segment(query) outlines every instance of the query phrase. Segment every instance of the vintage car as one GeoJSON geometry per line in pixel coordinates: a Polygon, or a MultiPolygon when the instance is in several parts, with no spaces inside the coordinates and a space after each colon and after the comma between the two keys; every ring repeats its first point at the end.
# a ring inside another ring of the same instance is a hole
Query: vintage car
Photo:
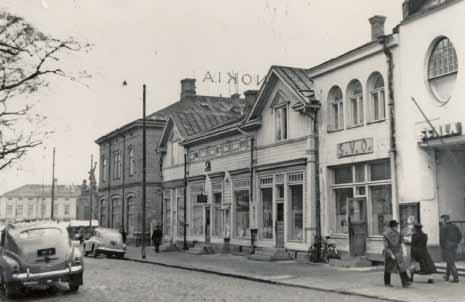
{"type": "Polygon", "coordinates": [[[92,237],[88,240],[84,241],[84,255],[86,256],[91,255],[95,257],[101,254],[108,256],[106,257],[114,256],[120,258],[124,258],[126,251],[126,246],[123,242],[122,236],[118,230],[107,228],[102,228],[100,227],[95,229],[92,237]]]}
{"type": "Polygon", "coordinates": [[[66,227],[55,222],[38,222],[7,225],[1,233],[0,246],[0,288],[3,294],[9,296],[13,296],[29,287],[54,285],[55,282],[67,282],[71,291],[77,291],[83,283],[83,269],[84,265],[82,256],[80,250],[72,245],[66,227]]]}

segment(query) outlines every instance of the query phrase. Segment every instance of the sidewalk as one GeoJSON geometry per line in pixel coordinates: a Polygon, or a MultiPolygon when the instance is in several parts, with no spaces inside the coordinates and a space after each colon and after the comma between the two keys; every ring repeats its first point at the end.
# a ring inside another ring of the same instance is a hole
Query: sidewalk
{"type": "Polygon", "coordinates": [[[427,284],[424,276],[415,276],[415,282],[411,288],[405,289],[400,286],[398,276],[392,276],[394,288],[384,288],[382,267],[374,267],[366,269],[349,269],[332,267],[325,264],[299,263],[294,261],[274,262],[265,262],[249,260],[245,257],[224,254],[202,255],[194,255],[182,252],[168,252],[156,254],[150,246],[146,248],[146,260],[141,258],[140,248],[128,247],[126,258],[130,260],[156,264],[166,266],[211,273],[269,283],[327,291],[383,299],[389,301],[413,301],[417,302],[432,301],[463,301],[465,296],[465,278],[462,283],[456,284],[443,281],[441,275],[434,275],[435,284],[427,284]]]}

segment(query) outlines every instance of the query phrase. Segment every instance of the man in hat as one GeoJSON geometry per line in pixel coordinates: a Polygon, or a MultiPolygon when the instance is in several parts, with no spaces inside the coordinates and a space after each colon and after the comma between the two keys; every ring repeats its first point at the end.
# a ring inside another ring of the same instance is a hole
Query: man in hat
{"type": "Polygon", "coordinates": [[[155,251],[157,253],[159,253],[159,247],[162,241],[162,238],[163,236],[161,228],[159,224],[158,223],[153,231],[151,238],[153,242],[155,251]]]}
{"type": "Polygon", "coordinates": [[[451,273],[453,277],[452,283],[458,283],[459,281],[457,269],[455,264],[456,256],[458,245],[462,238],[462,235],[458,227],[454,224],[450,222],[450,215],[441,215],[440,240],[440,244],[442,252],[443,257],[447,264],[446,273],[444,280],[448,281],[451,273]]]}
{"type": "Polygon", "coordinates": [[[411,285],[409,278],[406,272],[407,268],[403,255],[402,248],[402,237],[398,229],[398,222],[395,220],[391,220],[389,223],[389,229],[383,233],[384,243],[385,266],[384,279],[384,283],[386,287],[391,287],[391,273],[399,273],[401,281],[403,287],[407,287],[411,285]]]}

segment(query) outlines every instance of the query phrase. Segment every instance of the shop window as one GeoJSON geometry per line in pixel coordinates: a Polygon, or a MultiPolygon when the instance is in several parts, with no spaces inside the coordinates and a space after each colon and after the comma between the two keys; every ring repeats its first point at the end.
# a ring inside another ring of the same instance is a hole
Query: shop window
{"type": "Polygon", "coordinates": [[[235,215],[235,236],[242,238],[249,236],[249,206],[250,208],[249,201],[249,188],[245,189],[234,189],[235,215]]]}
{"type": "Polygon", "coordinates": [[[164,230],[165,236],[170,236],[171,234],[171,190],[165,190],[164,193],[164,230]]]}
{"type": "Polygon", "coordinates": [[[178,188],[176,189],[177,199],[177,208],[178,222],[178,226],[177,230],[178,236],[184,236],[184,188],[178,188]]]}
{"type": "Polygon", "coordinates": [[[385,107],[385,96],[384,81],[382,76],[379,72],[375,72],[369,77],[368,84],[369,94],[368,111],[369,109],[368,116],[368,121],[373,122],[377,121],[384,120],[386,116],[385,107]]]}
{"type": "Polygon", "coordinates": [[[334,190],[335,195],[336,213],[336,233],[341,234],[348,234],[348,199],[353,197],[353,188],[343,188],[334,190]]]}
{"type": "Polygon", "coordinates": [[[385,160],[373,163],[369,164],[370,170],[370,180],[373,181],[387,180],[391,178],[390,167],[389,160],[385,160]]]}
{"type": "Polygon", "coordinates": [[[273,239],[273,191],[272,187],[267,187],[265,188],[261,188],[262,218],[261,238],[266,239],[273,239]]]}
{"type": "Polygon", "coordinates": [[[365,165],[363,164],[357,164],[359,165],[355,165],[355,182],[357,183],[366,181],[365,180],[365,165]]]}
{"type": "Polygon", "coordinates": [[[363,92],[361,83],[357,80],[352,80],[349,84],[347,90],[348,102],[349,106],[348,110],[349,110],[348,114],[349,118],[348,124],[353,127],[355,126],[362,125],[364,120],[363,99],[363,92]]]}
{"type": "Polygon", "coordinates": [[[333,131],[343,129],[344,125],[344,110],[342,90],[337,86],[333,86],[335,87],[331,88],[328,94],[328,107],[329,115],[328,130],[333,131]]]}
{"type": "Polygon", "coordinates": [[[204,213],[203,204],[201,203],[197,203],[198,199],[197,196],[199,195],[203,195],[204,193],[204,188],[203,184],[198,186],[192,186],[190,192],[191,190],[191,195],[192,214],[191,235],[194,236],[201,236],[204,234],[203,227],[203,219],[204,213]]]}
{"type": "Polygon", "coordinates": [[[427,70],[430,87],[438,100],[442,102],[447,102],[450,98],[457,78],[458,68],[458,64],[457,55],[454,46],[448,38],[442,37],[434,42],[430,56],[427,70]]]}
{"type": "Polygon", "coordinates": [[[213,235],[216,236],[222,236],[224,233],[224,220],[223,222],[224,214],[222,208],[222,202],[223,196],[222,187],[222,183],[214,183],[216,184],[212,184],[213,201],[214,209],[214,224],[213,235]]]}
{"type": "Polygon", "coordinates": [[[372,235],[382,235],[386,226],[389,221],[393,219],[392,212],[392,202],[391,185],[384,185],[380,186],[370,186],[370,190],[372,209],[372,235]]]}
{"type": "Polygon", "coordinates": [[[339,167],[334,169],[334,183],[337,184],[352,183],[353,181],[353,175],[352,166],[342,166],[344,167],[339,167]]]}
{"type": "Polygon", "coordinates": [[[289,188],[290,199],[289,212],[289,240],[302,241],[304,236],[303,231],[303,187],[302,183],[297,185],[290,185],[289,188]]]}

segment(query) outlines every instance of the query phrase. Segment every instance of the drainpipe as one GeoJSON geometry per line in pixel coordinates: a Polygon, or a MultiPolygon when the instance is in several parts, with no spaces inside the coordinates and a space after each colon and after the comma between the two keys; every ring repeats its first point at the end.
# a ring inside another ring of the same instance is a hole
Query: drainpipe
{"type": "Polygon", "coordinates": [[[388,45],[388,36],[383,36],[379,38],[379,40],[383,47],[383,51],[385,55],[387,60],[388,74],[388,94],[389,120],[390,142],[390,146],[389,153],[390,157],[391,167],[392,182],[394,191],[393,214],[393,219],[399,219],[399,192],[397,184],[398,175],[397,162],[396,132],[395,125],[395,103],[393,82],[394,72],[393,74],[394,68],[393,55],[388,45]]]}
{"type": "Polygon", "coordinates": [[[124,212],[125,206],[124,208],[125,200],[125,162],[126,146],[125,135],[122,135],[123,139],[123,143],[122,162],[122,189],[121,208],[121,226],[119,227],[125,228],[124,223],[124,218],[125,210],[124,212]]]}
{"type": "MultiPolygon", "coordinates": [[[[161,227],[163,235],[164,227],[164,221],[163,217],[164,217],[163,207],[164,197],[163,199],[164,194],[163,181],[163,175],[162,168],[163,170],[162,154],[160,150],[156,149],[156,153],[158,154],[159,162],[160,179],[161,187],[161,223],[162,227],[161,227]]],[[[172,244],[172,237],[170,241],[172,244]]],[[[171,205],[172,203],[172,198],[171,200],[171,205]]]]}
{"type": "MultiPolygon", "coordinates": [[[[113,161],[112,160],[111,145],[111,141],[110,139],[109,145],[109,149],[108,168],[108,197],[107,201],[108,205],[108,213],[107,222],[107,227],[110,227],[109,222],[109,217],[110,213],[109,208],[111,196],[111,165],[113,161]]],[[[101,223],[103,227],[103,223],[104,225],[103,219],[101,223]]],[[[102,209],[101,205],[100,208],[102,209]]]]}
{"type": "Polygon", "coordinates": [[[183,234],[183,250],[188,250],[187,239],[187,181],[188,165],[187,167],[188,161],[188,154],[187,150],[185,150],[184,157],[184,206],[184,213],[183,234]]]}
{"type": "MultiPolygon", "coordinates": [[[[250,181],[249,196],[249,202],[253,202],[254,191],[253,188],[253,178],[254,168],[253,170],[254,164],[254,137],[240,128],[241,127],[236,127],[237,131],[249,138],[251,143],[250,152],[250,178],[249,183],[250,181]]],[[[258,230],[257,228],[252,229],[251,227],[251,243],[252,253],[254,253],[255,247],[255,241],[258,230]]],[[[256,223],[257,223],[256,218],[256,212],[257,210],[255,206],[254,216],[253,218],[255,222],[256,223]]]]}
{"type": "Polygon", "coordinates": [[[314,108],[313,111],[314,115],[313,116],[314,127],[313,125],[314,145],[314,164],[315,176],[314,174],[315,182],[315,194],[316,226],[316,256],[318,262],[321,258],[322,231],[321,222],[321,200],[320,191],[319,154],[319,137],[318,118],[318,114],[319,108],[314,108]]]}

